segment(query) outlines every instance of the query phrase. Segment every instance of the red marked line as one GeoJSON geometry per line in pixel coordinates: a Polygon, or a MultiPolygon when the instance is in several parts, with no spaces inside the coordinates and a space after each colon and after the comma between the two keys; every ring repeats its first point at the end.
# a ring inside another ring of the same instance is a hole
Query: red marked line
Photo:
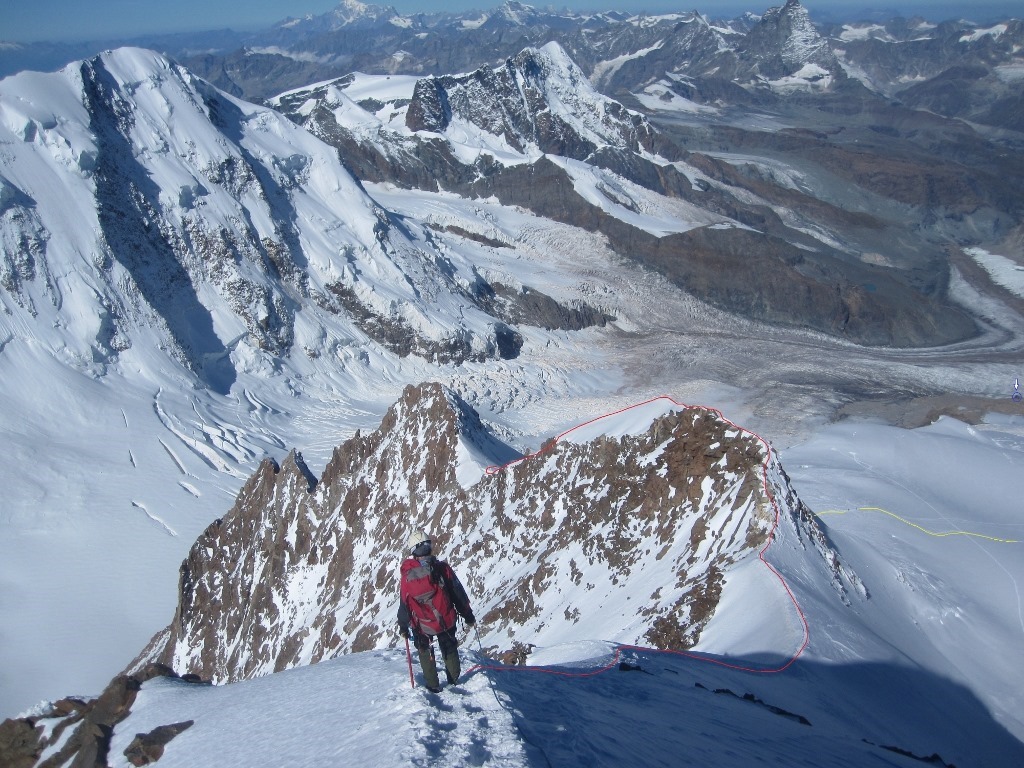
{"type": "Polygon", "coordinates": [[[774,510],[774,519],[765,544],[758,554],[760,560],[781,584],[796,611],[802,627],[802,642],[790,658],[778,667],[762,668],[741,662],[733,663],[691,651],[652,648],[642,646],[621,644],[616,646],[613,658],[607,665],[589,671],[575,672],[537,667],[478,664],[467,670],[467,674],[482,670],[506,672],[511,671],[538,672],[572,678],[592,677],[603,673],[617,666],[623,650],[677,655],[731,669],[756,674],[773,674],[785,671],[803,654],[809,643],[809,627],[807,619],[792,590],[780,572],[766,560],[765,554],[774,539],[781,515],[781,509],[770,488],[768,476],[772,450],[767,440],[756,433],[740,426],[725,417],[719,410],[709,407],[684,404],[665,394],[597,417],[562,432],[536,452],[499,466],[487,467],[486,474],[493,475],[521,462],[536,458],[550,451],[567,436],[576,431],[595,423],[662,400],[667,401],[684,410],[701,410],[712,414],[722,421],[740,432],[753,436],[764,446],[765,458],[762,467],[762,483],[763,489],[774,510]]]}

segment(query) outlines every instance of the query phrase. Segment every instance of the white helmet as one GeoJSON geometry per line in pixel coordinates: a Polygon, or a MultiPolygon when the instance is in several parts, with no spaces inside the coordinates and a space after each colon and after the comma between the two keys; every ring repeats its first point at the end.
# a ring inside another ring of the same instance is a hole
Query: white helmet
{"type": "Polygon", "coordinates": [[[425,542],[429,545],[431,543],[430,538],[423,529],[417,528],[412,531],[409,536],[407,542],[407,550],[410,552],[415,549],[421,544],[425,542]]]}

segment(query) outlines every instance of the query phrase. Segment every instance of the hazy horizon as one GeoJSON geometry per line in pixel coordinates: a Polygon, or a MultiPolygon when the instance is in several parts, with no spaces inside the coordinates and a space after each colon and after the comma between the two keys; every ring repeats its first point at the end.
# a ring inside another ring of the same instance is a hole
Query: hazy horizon
{"type": "MultiPolygon", "coordinates": [[[[267,28],[290,17],[324,14],[340,4],[337,0],[254,0],[242,6],[227,0],[181,0],[174,4],[137,3],[130,0],[100,0],[87,4],[65,0],[41,0],[31,3],[17,0],[6,11],[0,40],[21,43],[44,42],[80,42],[229,29],[244,31],[267,28]]],[[[904,0],[874,4],[869,0],[800,0],[816,20],[854,20],[869,18],[921,15],[930,21],[964,18],[981,23],[992,19],[1024,16],[1024,0],[996,0],[981,3],[904,0]]],[[[524,3],[538,8],[565,9],[577,12],[617,10],[652,14],[696,10],[713,17],[730,18],[748,11],[759,13],[782,4],[783,0],[739,2],[735,0],[650,0],[627,0],[621,2],[594,0],[571,0],[557,3],[524,3]]],[[[386,0],[375,4],[393,7],[401,13],[456,11],[476,9],[487,10],[500,6],[502,0],[454,0],[442,3],[438,0],[386,0]]]]}

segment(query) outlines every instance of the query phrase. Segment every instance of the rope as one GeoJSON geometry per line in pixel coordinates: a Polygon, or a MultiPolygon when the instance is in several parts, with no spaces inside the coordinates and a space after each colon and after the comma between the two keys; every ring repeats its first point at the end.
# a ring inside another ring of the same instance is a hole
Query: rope
{"type": "MultiPolygon", "coordinates": [[[[538,744],[533,741],[527,736],[519,722],[514,711],[504,704],[498,695],[492,678],[485,674],[484,676],[487,681],[493,696],[498,705],[508,713],[515,727],[523,741],[528,744],[540,753],[543,757],[548,768],[553,768],[551,761],[544,749],[538,744]]],[[[485,658],[478,627],[475,623],[474,628],[478,646],[480,657],[485,658]]],[[[467,676],[475,672],[488,668],[481,665],[477,664],[465,672],[467,676]]]]}
{"type": "MultiPolygon", "coordinates": [[[[719,410],[708,407],[683,404],[668,396],[664,395],[595,418],[561,433],[535,453],[524,456],[503,465],[487,467],[486,474],[492,475],[502,471],[517,463],[537,457],[553,449],[558,442],[574,431],[603,419],[661,400],[666,400],[683,409],[701,410],[713,415],[729,426],[758,440],[764,447],[765,458],[762,464],[762,487],[774,511],[774,517],[766,542],[758,553],[759,559],[780,582],[795,609],[802,628],[802,642],[790,658],[781,666],[765,669],[731,663],[691,651],[651,648],[637,645],[617,644],[610,662],[598,668],[577,672],[548,668],[477,663],[464,672],[466,676],[479,672],[528,672],[550,674],[568,678],[595,677],[620,665],[623,651],[632,651],[644,653],[664,653],[713,664],[734,670],[757,674],[771,674],[786,671],[803,653],[809,644],[810,637],[808,621],[791,588],[779,571],[765,559],[765,553],[774,540],[781,516],[781,508],[770,487],[769,477],[772,449],[768,441],[753,431],[743,428],[726,418],[719,410]]],[[[538,751],[550,768],[552,764],[546,752],[526,736],[515,713],[499,698],[492,677],[484,674],[497,704],[509,714],[523,741],[538,751]]],[[[478,625],[474,625],[480,659],[485,658],[478,625]]]]}

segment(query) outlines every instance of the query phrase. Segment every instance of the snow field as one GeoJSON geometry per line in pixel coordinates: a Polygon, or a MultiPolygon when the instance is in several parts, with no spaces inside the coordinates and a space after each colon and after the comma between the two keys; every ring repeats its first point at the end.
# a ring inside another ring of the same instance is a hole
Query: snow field
{"type": "Polygon", "coordinates": [[[573,181],[574,189],[584,200],[620,220],[644,231],[660,236],[686,232],[699,227],[717,225],[742,226],[724,217],[713,215],[693,204],[653,194],[639,186],[615,174],[575,160],[550,155],[550,160],[564,170],[573,181]]]}
{"type": "MultiPolygon", "coordinates": [[[[482,674],[438,695],[425,691],[415,652],[412,657],[418,687],[411,691],[404,648],[359,654],[227,686],[209,687],[159,677],[144,685],[128,720],[118,726],[112,743],[110,765],[114,768],[130,765],[122,754],[136,733],[146,733],[160,725],[194,720],[196,724],[171,741],[159,763],[168,766],[192,766],[210,761],[225,768],[343,765],[357,762],[365,766],[496,765],[518,766],[529,765],[510,713],[499,704],[482,674]]],[[[463,651],[465,667],[470,660],[463,651]]]]}
{"type": "Polygon", "coordinates": [[[965,251],[981,266],[987,271],[993,280],[1019,297],[1024,297],[1024,267],[1009,258],[989,252],[981,248],[969,248],[965,251]]]}
{"type": "MultiPolygon", "coordinates": [[[[730,664],[760,668],[759,659],[780,658],[785,664],[800,651],[804,637],[802,624],[792,601],[782,586],[755,553],[730,568],[718,607],[693,650],[699,652],[713,653],[724,658],[730,664]]],[[[772,561],[774,543],[766,554],[767,560],[772,561]]]]}
{"type": "MultiPolygon", "coordinates": [[[[805,502],[819,513],[839,551],[862,579],[870,599],[854,599],[848,609],[820,611],[810,603],[812,641],[808,653],[817,658],[891,659],[901,664],[914,663],[970,688],[1018,739],[1024,738],[1021,665],[1017,664],[1024,635],[1024,528],[1018,503],[1024,492],[1024,419],[1009,417],[972,427],[945,417],[927,428],[910,431],[874,424],[836,424],[806,443],[783,452],[785,463],[805,502]],[[865,507],[880,508],[904,518],[909,524],[865,507]],[[971,532],[980,536],[936,535],[956,531],[971,532]]],[[[807,600],[806,584],[795,583],[800,602],[807,600]]]]}
{"type": "Polygon", "coordinates": [[[121,389],[65,367],[42,351],[13,341],[0,358],[0,376],[16,381],[10,368],[36,371],[38,375],[24,390],[7,387],[0,422],[16,471],[6,476],[0,514],[5,532],[0,542],[0,610],[3,614],[2,655],[12,662],[3,672],[4,708],[28,704],[27,691],[97,692],[149,638],[173,610],[176,599],[176,572],[184,551],[203,528],[230,505],[237,479],[210,473],[205,461],[167,433],[154,412],[155,391],[121,389]],[[79,659],[71,676],[54,659],[79,659]],[[109,639],[110,628],[116,628],[116,640],[109,639]]]}

